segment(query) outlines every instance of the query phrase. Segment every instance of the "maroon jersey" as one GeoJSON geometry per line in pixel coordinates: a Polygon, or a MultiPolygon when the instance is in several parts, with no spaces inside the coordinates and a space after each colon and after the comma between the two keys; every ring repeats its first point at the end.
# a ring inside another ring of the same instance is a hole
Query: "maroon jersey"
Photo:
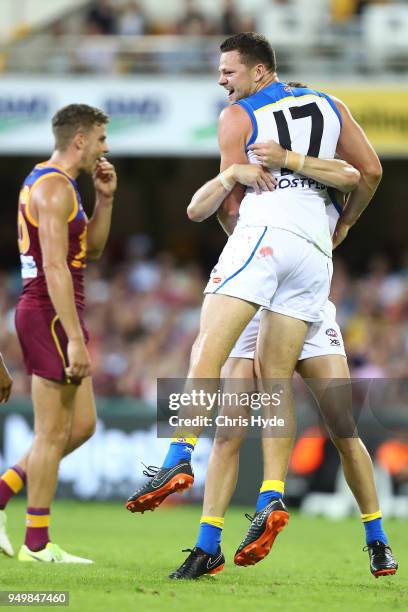
{"type": "Polygon", "coordinates": [[[81,200],[76,181],[58,167],[38,164],[26,178],[19,195],[18,214],[18,241],[21,263],[21,271],[23,282],[23,291],[19,301],[19,307],[36,308],[53,308],[48,292],[43,266],[39,237],[38,222],[32,217],[30,209],[30,199],[32,191],[35,185],[56,175],[64,177],[69,185],[72,192],[72,211],[68,220],[69,243],[67,260],[67,264],[72,275],[76,307],[82,310],[84,306],[84,290],[83,269],[86,265],[87,227],[87,218],[82,206],[81,200]]]}

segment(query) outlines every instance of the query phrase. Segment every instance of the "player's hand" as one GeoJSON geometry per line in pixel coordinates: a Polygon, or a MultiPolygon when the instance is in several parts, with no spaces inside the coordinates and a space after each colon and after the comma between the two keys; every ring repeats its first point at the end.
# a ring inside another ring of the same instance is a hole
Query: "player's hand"
{"type": "Polygon", "coordinates": [[[9,373],[7,368],[4,362],[2,355],[0,353],[0,403],[6,403],[9,399],[13,383],[13,380],[9,373]]]}
{"type": "Polygon", "coordinates": [[[264,168],[260,165],[254,164],[235,164],[233,175],[235,180],[243,185],[245,185],[253,188],[258,195],[264,191],[273,191],[276,186],[276,179],[264,168]]]}
{"type": "Polygon", "coordinates": [[[97,163],[93,177],[95,189],[98,195],[109,199],[113,197],[117,187],[117,178],[115,168],[106,158],[102,157],[97,163]]]}
{"type": "Polygon", "coordinates": [[[345,223],[339,217],[333,236],[332,240],[333,244],[333,249],[337,248],[346,238],[351,227],[351,226],[345,223]]]}
{"type": "Polygon", "coordinates": [[[81,337],[73,340],[69,340],[67,348],[67,353],[69,365],[65,370],[66,376],[70,378],[82,379],[90,375],[91,371],[91,366],[89,354],[84,341],[81,337]]]}
{"type": "Polygon", "coordinates": [[[266,142],[253,144],[248,147],[255,155],[258,162],[267,167],[277,168],[284,167],[287,151],[276,142],[272,140],[266,142]]]}

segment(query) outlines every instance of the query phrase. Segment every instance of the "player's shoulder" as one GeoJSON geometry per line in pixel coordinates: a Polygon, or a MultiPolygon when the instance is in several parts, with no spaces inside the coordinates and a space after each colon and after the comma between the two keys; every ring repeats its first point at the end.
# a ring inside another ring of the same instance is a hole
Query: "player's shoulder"
{"type": "Polygon", "coordinates": [[[238,103],[235,103],[228,106],[224,107],[220,114],[219,118],[220,122],[231,121],[235,121],[237,118],[242,117],[246,114],[242,106],[238,103]]]}
{"type": "Polygon", "coordinates": [[[55,209],[63,214],[72,209],[73,187],[68,177],[63,174],[56,172],[49,172],[44,174],[32,185],[31,194],[31,201],[40,209],[45,209],[51,212],[55,209]]]}
{"type": "Polygon", "coordinates": [[[226,134],[233,136],[233,134],[240,134],[244,132],[246,133],[252,125],[251,120],[243,107],[237,104],[232,105],[224,108],[220,114],[219,123],[219,130],[218,128],[219,135],[226,134]]]}

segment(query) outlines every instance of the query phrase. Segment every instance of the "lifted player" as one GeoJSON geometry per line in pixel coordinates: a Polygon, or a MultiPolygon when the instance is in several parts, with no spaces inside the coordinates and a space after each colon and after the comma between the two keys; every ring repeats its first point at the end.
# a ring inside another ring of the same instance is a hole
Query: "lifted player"
{"type": "MultiPolygon", "coordinates": [[[[18,555],[19,561],[38,562],[87,563],[92,561],[68,554],[50,540],[48,532],[50,509],[56,486],[60,459],[86,441],[94,432],[96,420],[95,404],[92,387],[90,358],[86,346],[88,336],[82,317],[84,306],[83,270],[87,259],[98,259],[104,248],[110,228],[113,199],[117,181],[114,167],[103,157],[108,151],[106,136],[107,115],[98,109],[82,104],[73,104],[59,110],[52,119],[55,149],[49,161],[36,165],[25,180],[20,193],[18,209],[18,241],[21,259],[23,290],[16,311],[16,327],[27,371],[32,377],[32,398],[34,409],[34,440],[29,452],[0,478],[0,508],[4,508],[10,498],[21,489],[27,476],[28,500],[25,542],[18,555]],[[96,200],[92,218],[88,221],[82,206],[76,180],[81,171],[93,175],[96,194],[96,200]]],[[[10,542],[2,551],[13,555],[10,542]]]]}

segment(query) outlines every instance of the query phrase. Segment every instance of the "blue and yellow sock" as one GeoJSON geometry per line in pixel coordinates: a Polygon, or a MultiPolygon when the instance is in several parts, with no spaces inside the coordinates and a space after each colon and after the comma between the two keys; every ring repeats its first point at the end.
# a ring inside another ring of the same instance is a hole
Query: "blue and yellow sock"
{"type": "Polygon", "coordinates": [[[284,492],[284,482],[279,480],[267,480],[263,481],[257,501],[256,508],[257,513],[264,509],[273,499],[282,499],[284,492]]]}
{"type": "Polygon", "coordinates": [[[203,516],[200,521],[200,527],[196,546],[200,548],[207,553],[212,555],[215,554],[220,546],[222,531],[224,524],[224,517],[219,517],[203,516]]]}
{"type": "Polygon", "coordinates": [[[382,514],[380,510],[370,514],[361,514],[361,518],[365,529],[366,535],[366,544],[369,545],[376,541],[380,541],[387,545],[388,540],[382,526],[382,514]]]}
{"type": "Polygon", "coordinates": [[[170,446],[162,466],[164,468],[170,468],[176,466],[181,460],[191,461],[191,455],[197,442],[197,437],[190,437],[186,438],[172,438],[170,446]]]}

